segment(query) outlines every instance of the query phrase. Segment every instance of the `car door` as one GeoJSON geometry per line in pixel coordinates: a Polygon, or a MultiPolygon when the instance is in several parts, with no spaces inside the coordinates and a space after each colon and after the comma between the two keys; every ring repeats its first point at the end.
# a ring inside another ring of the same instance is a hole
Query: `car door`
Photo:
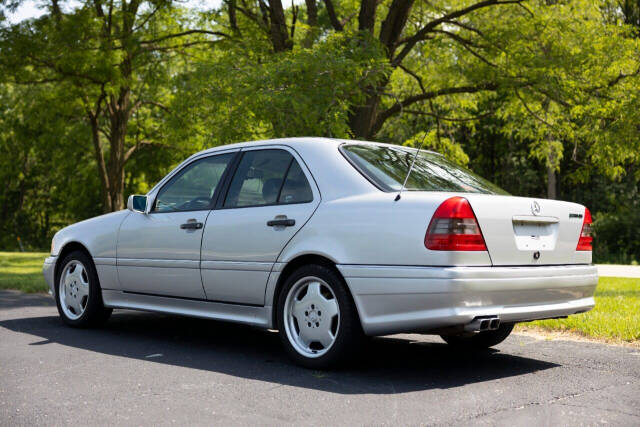
{"type": "Polygon", "coordinates": [[[132,212],[122,223],[119,234],[117,252],[118,275],[122,289],[126,291],[157,295],[205,299],[200,272],[200,253],[202,236],[207,217],[219,192],[222,180],[237,151],[198,158],[186,165],[176,173],[161,187],[153,201],[148,213],[132,212]]]}
{"type": "Polygon", "coordinates": [[[263,305],[266,284],[272,267],[285,245],[312,215],[320,201],[320,193],[302,160],[290,147],[276,147],[248,149],[243,150],[237,167],[225,192],[225,197],[220,199],[208,219],[203,236],[201,269],[203,284],[208,300],[259,305],[263,305]]]}

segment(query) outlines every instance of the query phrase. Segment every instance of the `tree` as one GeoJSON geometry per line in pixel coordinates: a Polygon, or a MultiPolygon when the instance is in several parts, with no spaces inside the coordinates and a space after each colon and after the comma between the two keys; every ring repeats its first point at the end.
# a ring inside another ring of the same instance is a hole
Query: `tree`
{"type": "Polygon", "coordinates": [[[160,118],[167,113],[166,106],[171,95],[168,85],[170,73],[181,52],[213,43],[227,34],[196,28],[170,1],[114,0],[95,0],[83,3],[66,14],[57,0],[53,0],[48,6],[49,13],[40,18],[0,28],[0,65],[6,82],[22,85],[46,85],[64,90],[66,99],[79,104],[91,134],[92,148],[101,185],[103,210],[109,212],[122,208],[126,165],[142,147],[162,142],[159,134],[160,118]]]}
{"type": "Polygon", "coordinates": [[[0,179],[4,183],[0,190],[0,245],[5,248],[16,248],[18,237],[26,248],[47,248],[51,237],[51,231],[65,224],[99,214],[101,210],[99,196],[94,190],[100,186],[94,170],[92,153],[77,149],[88,136],[86,125],[78,119],[79,105],[54,88],[40,86],[17,86],[0,84],[0,168],[0,179]],[[55,109],[49,107],[54,100],[62,103],[55,109]]]}
{"type": "Polygon", "coordinates": [[[227,1],[213,15],[212,26],[236,36],[226,40],[223,50],[202,59],[200,68],[186,79],[192,83],[180,99],[198,99],[192,106],[181,104],[180,110],[189,114],[196,111],[224,143],[236,139],[307,134],[387,140],[397,143],[416,140],[415,119],[408,135],[398,136],[396,124],[408,122],[407,116],[431,117],[427,125],[438,129],[431,141],[442,143],[441,133],[493,113],[502,119],[502,131],[529,145],[530,155],[546,165],[547,197],[557,198],[557,174],[567,144],[574,147],[570,156],[576,160],[578,152],[588,153],[588,164],[614,176],[622,172],[622,164],[633,156],[620,140],[621,136],[629,147],[636,147],[635,121],[626,93],[638,83],[640,45],[630,35],[632,18],[613,23],[606,15],[620,16],[629,1],[605,8],[608,3],[582,0],[562,1],[452,1],[433,3],[406,1],[306,1],[306,16],[302,5],[285,9],[283,18],[281,1],[227,1]],[[229,109],[237,113],[233,118],[215,113],[229,109]],[[232,132],[222,136],[226,123],[234,123],[232,132]],[[485,112],[476,107],[492,104],[493,109],[485,112]],[[340,82],[342,90],[338,92],[332,82],[340,82]],[[601,121],[605,114],[613,119],[601,121]],[[601,132],[591,132],[595,125],[601,132]]]}
{"type": "Polygon", "coordinates": [[[306,2],[308,34],[303,37],[294,38],[300,12],[298,5],[289,9],[290,25],[282,12],[283,8],[280,0],[236,1],[225,0],[230,26],[239,28],[237,13],[241,13],[248,21],[256,26],[270,42],[275,53],[293,49],[297,40],[304,47],[310,47],[313,41],[322,42],[325,35],[331,32],[351,32],[352,37],[362,37],[358,33],[365,33],[375,40],[383,50],[389,69],[383,78],[361,88],[366,96],[364,100],[353,105],[349,116],[350,132],[357,138],[373,138],[388,119],[411,105],[446,95],[477,92],[497,89],[495,81],[480,81],[467,84],[450,84],[423,91],[419,94],[400,98],[390,95],[396,102],[391,105],[383,105],[383,97],[388,96],[392,85],[392,75],[396,69],[415,75],[406,65],[414,54],[422,49],[423,44],[443,34],[468,49],[468,40],[455,33],[467,29],[474,30],[473,26],[467,23],[475,12],[488,8],[501,8],[520,4],[521,0],[488,0],[477,2],[465,1],[426,3],[409,0],[378,1],[374,0],[348,1],[341,2],[338,10],[332,0],[321,2],[310,0],[306,2]],[[318,19],[326,15],[327,20],[318,19]]]}

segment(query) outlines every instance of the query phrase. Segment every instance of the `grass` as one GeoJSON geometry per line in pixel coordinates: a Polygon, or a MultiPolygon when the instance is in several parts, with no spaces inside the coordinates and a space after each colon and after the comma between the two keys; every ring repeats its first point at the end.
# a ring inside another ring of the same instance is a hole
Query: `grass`
{"type": "MultiPolygon", "coordinates": [[[[595,294],[596,306],[592,311],[562,319],[538,321],[522,324],[521,328],[538,328],[550,331],[556,331],[576,333],[587,337],[617,342],[623,341],[630,342],[640,342],[640,279],[601,277],[595,294]]],[[[30,253],[0,252],[0,289],[15,289],[25,292],[46,292],[48,289],[42,274],[42,265],[47,253],[30,253]]]]}
{"type": "Polygon", "coordinates": [[[16,289],[25,292],[33,293],[36,292],[47,292],[48,288],[44,279],[42,272],[42,268],[44,260],[48,255],[47,253],[0,252],[0,289],[16,289]]]}
{"type": "Polygon", "coordinates": [[[596,304],[594,309],[586,313],[570,316],[566,319],[558,319],[538,321],[523,324],[519,327],[534,327],[549,331],[555,331],[575,333],[586,337],[615,342],[638,342],[640,338],[640,278],[626,278],[600,277],[595,296],[596,304]]]}

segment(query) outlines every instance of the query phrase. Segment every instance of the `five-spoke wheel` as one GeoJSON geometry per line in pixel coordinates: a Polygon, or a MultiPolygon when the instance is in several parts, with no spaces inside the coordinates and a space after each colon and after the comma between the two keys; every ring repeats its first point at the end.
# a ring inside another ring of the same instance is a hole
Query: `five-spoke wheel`
{"type": "Polygon", "coordinates": [[[340,324],[340,309],[334,293],[324,280],[317,277],[304,277],[296,282],[289,291],[286,299],[284,311],[286,316],[285,329],[288,337],[294,348],[303,355],[307,357],[319,357],[326,353],[331,347],[335,341],[340,324]]]}
{"type": "Polygon", "coordinates": [[[78,319],[84,312],[87,306],[89,295],[89,280],[87,271],[84,265],[79,260],[71,260],[63,268],[60,280],[59,292],[60,304],[63,311],[68,318],[74,320],[78,319]]]}
{"type": "Polygon", "coordinates": [[[355,307],[342,279],[334,269],[320,265],[308,265],[298,269],[288,276],[279,295],[277,307],[277,319],[281,338],[289,355],[297,362],[307,367],[316,368],[325,368],[343,361],[346,357],[354,355],[363,335],[355,307]]]}
{"type": "Polygon", "coordinates": [[[61,268],[57,271],[55,291],[58,310],[60,315],[64,322],[71,326],[82,327],[95,325],[107,320],[113,310],[104,308],[97,274],[92,261],[87,254],[81,251],[75,251],[66,255],[61,261],[61,268]]]}

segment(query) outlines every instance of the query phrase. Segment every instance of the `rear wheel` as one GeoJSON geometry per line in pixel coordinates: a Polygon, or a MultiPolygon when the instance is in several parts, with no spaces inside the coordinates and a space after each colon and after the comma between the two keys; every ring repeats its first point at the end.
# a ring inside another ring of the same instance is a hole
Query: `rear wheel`
{"type": "Polygon", "coordinates": [[[61,263],[62,267],[59,271],[56,278],[56,301],[58,310],[62,319],[67,325],[75,327],[86,327],[100,324],[108,319],[113,310],[104,308],[97,273],[92,261],[84,252],[74,251],[65,256],[61,263]]]}
{"type": "Polygon", "coordinates": [[[341,363],[354,354],[362,340],[363,335],[357,311],[341,277],[333,269],[320,265],[308,265],[300,268],[287,278],[277,303],[277,318],[280,338],[289,356],[297,363],[308,368],[321,369],[330,367],[341,363]]]}
{"type": "Polygon", "coordinates": [[[441,338],[450,345],[459,348],[481,350],[494,346],[504,341],[509,336],[513,329],[514,324],[501,324],[497,330],[485,331],[469,335],[441,335],[441,338]]]}

